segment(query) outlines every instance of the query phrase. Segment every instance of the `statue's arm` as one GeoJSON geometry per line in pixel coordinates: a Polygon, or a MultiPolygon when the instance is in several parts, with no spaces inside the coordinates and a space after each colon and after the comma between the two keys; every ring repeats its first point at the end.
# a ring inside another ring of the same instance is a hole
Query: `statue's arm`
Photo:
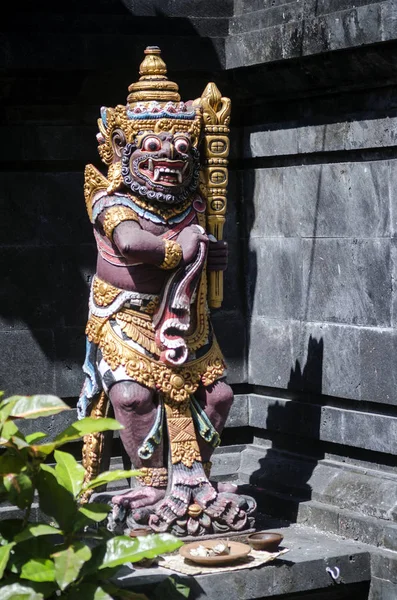
{"type": "Polygon", "coordinates": [[[135,262],[141,262],[160,266],[165,259],[166,249],[165,241],[161,238],[147,231],[142,230],[139,224],[134,221],[126,221],[119,224],[115,229],[113,233],[113,241],[123,256],[135,262]]]}

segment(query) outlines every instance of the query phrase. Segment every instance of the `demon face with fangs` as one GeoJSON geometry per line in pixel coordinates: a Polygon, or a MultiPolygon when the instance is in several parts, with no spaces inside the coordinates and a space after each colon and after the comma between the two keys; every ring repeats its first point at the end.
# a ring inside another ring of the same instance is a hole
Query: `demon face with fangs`
{"type": "Polygon", "coordinates": [[[199,176],[199,152],[192,144],[190,135],[186,133],[178,133],[174,134],[166,132],[158,133],[148,131],[137,134],[134,143],[126,144],[122,156],[122,174],[125,185],[134,193],[160,203],[177,204],[184,201],[197,187],[199,176]]]}

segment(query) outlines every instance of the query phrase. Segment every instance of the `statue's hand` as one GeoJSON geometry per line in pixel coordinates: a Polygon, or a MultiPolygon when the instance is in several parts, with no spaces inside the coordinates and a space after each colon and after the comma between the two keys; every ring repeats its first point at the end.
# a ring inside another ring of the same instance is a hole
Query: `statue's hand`
{"type": "Polygon", "coordinates": [[[177,241],[180,245],[182,249],[184,263],[187,264],[191,263],[195,259],[201,242],[204,242],[207,247],[208,243],[208,237],[200,226],[196,225],[191,225],[182,230],[178,237],[177,241]]]}
{"type": "Polygon", "coordinates": [[[207,267],[209,271],[222,271],[226,270],[228,262],[228,246],[227,242],[223,241],[211,241],[210,239],[208,250],[207,267]]]}

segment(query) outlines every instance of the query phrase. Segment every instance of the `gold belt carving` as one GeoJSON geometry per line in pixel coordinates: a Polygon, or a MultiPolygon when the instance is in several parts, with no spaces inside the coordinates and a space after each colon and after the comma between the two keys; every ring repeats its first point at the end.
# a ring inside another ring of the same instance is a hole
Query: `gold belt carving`
{"type": "Polygon", "coordinates": [[[206,387],[224,375],[225,367],[221,351],[215,338],[209,351],[203,356],[187,363],[180,367],[171,367],[166,364],[148,357],[140,353],[119,337],[112,327],[111,323],[105,318],[91,316],[87,324],[86,333],[89,340],[98,345],[102,352],[104,360],[108,363],[111,369],[114,370],[123,365],[127,374],[134,380],[150,388],[162,391],[169,403],[179,403],[188,401],[190,397],[196,390],[201,380],[206,387]]]}

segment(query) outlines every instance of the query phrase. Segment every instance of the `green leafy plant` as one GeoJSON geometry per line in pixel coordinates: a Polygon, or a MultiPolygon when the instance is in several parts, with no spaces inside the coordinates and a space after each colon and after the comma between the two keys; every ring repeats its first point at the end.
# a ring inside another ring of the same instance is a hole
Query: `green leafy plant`
{"type": "Polygon", "coordinates": [[[72,424],[50,441],[45,441],[47,434],[40,432],[24,435],[17,425],[18,421],[56,414],[70,408],[56,396],[16,396],[5,399],[0,395],[0,443],[5,449],[0,458],[0,500],[7,500],[21,510],[21,518],[0,520],[0,600],[39,600],[61,598],[72,600],[82,597],[86,600],[145,599],[144,595],[121,589],[109,582],[121,565],[175,550],[182,545],[181,541],[168,534],[156,534],[139,538],[111,535],[103,524],[111,508],[107,505],[94,502],[80,506],[79,500],[86,491],[118,479],[131,477],[140,472],[119,470],[105,472],[88,483],[84,483],[84,469],[70,453],[60,450],[63,445],[91,433],[122,429],[116,420],[107,418],[99,419],[86,418],[72,424]],[[40,511],[48,517],[47,521],[31,523],[30,519],[33,501],[37,494],[40,511]],[[56,466],[51,466],[45,462],[53,454],[56,466]]]}

